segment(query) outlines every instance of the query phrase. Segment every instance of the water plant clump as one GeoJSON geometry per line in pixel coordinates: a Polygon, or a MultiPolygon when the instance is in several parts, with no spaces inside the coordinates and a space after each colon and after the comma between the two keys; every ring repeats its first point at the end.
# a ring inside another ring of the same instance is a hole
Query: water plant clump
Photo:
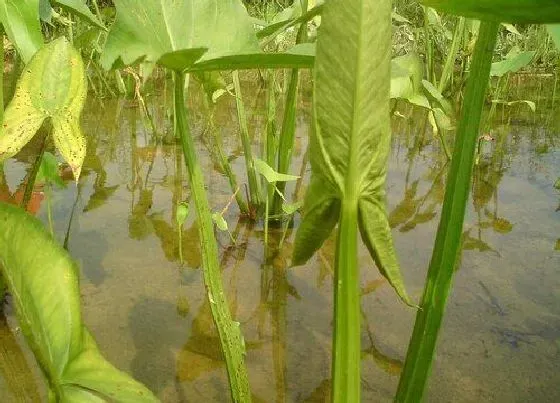
{"type": "MultiPolygon", "coordinates": [[[[18,381],[9,381],[11,395],[49,401],[166,401],[168,390],[134,362],[124,372],[109,363],[94,340],[97,336],[87,302],[82,307],[79,278],[94,282],[103,293],[105,276],[121,276],[120,271],[91,275],[91,260],[83,268],[72,259],[71,236],[89,225],[105,206],[119,206],[119,175],[104,170],[108,160],[130,160],[126,189],[132,196],[127,237],[149,245],[153,236],[160,241],[171,274],[154,270],[154,276],[174,276],[180,290],[176,311],[162,308],[158,315],[179,314],[190,340],[177,355],[176,399],[192,400],[200,382],[220,384],[219,401],[247,402],[260,399],[259,371],[271,363],[256,362],[254,351],[270,346],[278,402],[291,399],[287,370],[292,345],[287,340],[293,301],[303,301],[331,280],[326,306],[333,306],[325,320],[326,338],[311,329],[318,323],[305,323],[303,340],[330,352],[331,372],[309,399],[330,397],[333,402],[359,401],[368,396],[363,361],[369,357],[400,381],[393,392],[395,401],[417,402],[424,397],[448,300],[463,250],[498,251],[481,238],[485,230],[508,236],[517,226],[498,212],[498,185],[506,169],[494,150],[506,148],[507,139],[494,122],[509,128],[511,110],[532,114],[556,106],[560,39],[560,6],[556,0],[463,1],[313,0],[276,1],[206,0],[20,1],[2,0],[2,78],[13,83],[2,96],[0,203],[0,292],[8,320],[0,320],[0,336],[12,346],[15,332],[1,330],[16,322],[44,380],[46,391],[22,390],[18,381]],[[393,290],[391,300],[402,314],[417,317],[409,340],[398,339],[405,359],[390,358],[377,348],[365,311],[371,308],[362,301],[385,284],[393,290]],[[425,282],[419,283],[393,237],[439,219],[425,282]],[[389,162],[397,124],[418,122],[414,138],[406,140],[408,166],[404,200],[391,211],[387,206],[389,162]],[[110,141],[90,136],[81,116],[96,108],[114,116],[110,141]],[[553,81],[552,102],[518,92],[522,72],[553,81]],[[428,150],[436,152],[429,190],[419,188],[413,160],[428,150]],[[237,265],[231,271],[227,262],[249,262],[245,255],[257,261],[260,290],[249,289],[250,268],[237,265]],[[19,190],[12,192],[8,183],[22,170],[13,166],[27,168],[19,190]],[[123,129],[130,132],[129,150],[116,156],[123,129]],[[471,198],[478,220],[475,228],[464,223],[471,198]],[[316,260],[321,267],[315,285],[305,277],[316,260]],[[258,306],[246,307],[243,300],[258,294],[258,306]],[[161,190],[172,192],[170,203],[162,201],[161,190]],[[136,126],[137,106],[143,127],[136,126]],[[161,94],[162,103],[150,103],[161,94]],[[46,200],[45,218],[40,206],[46,200]]],[[[493,331],[514,346],[550,336],[545,329],[534,333],[497,328],[493,331]]],[[[136,327],[138,314],[132,311],[129,319],[136,349],[141,351],[146,335],[160,332],[144,320],[141,333],[136,327]]],[[[509,313],[482,279],[479,286],[496,315],[503,317],[509,313]]],[[[140,295],[128,295],[141,306],[162,304],[140,295]]],[[[10,366],[0,364],[0,377],[17,379],[10,366]]],[[[543,156],[555,147],[547,141],[533,147],[543,156]]],[[[16,359],[26,382],[35,379],[32,371],[16,359]]],[[[158,281],[153,277],[145,289],[149,293],[158,281]]]]}

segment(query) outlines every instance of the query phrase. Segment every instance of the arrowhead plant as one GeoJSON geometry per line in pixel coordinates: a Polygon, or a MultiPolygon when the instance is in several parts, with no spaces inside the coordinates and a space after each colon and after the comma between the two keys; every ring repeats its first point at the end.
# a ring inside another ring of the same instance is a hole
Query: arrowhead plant
{"type": "Polygon", "coordinates": [[[18,82],[14,96],[6,109],[0,133],[0,160],[4,160],[18,153],[35,135],[45,120],[49,119],[52,129],[51,134],[57,148],[70,166],[77,181],[79,177],[86,152],[86,141],[82,132],[79,121],[86,97],[87,87],[84,66],[80,55],[65,38],[62,37],[46,45],[37,52],[26,67],[18,82]]]}
{"type": "Polygon", "coordinates": [[[370,252],[380,271],[388,280],[402,300],[411,305],[404,288],[385,208],[385,179],[391,138],[389,104],[391,48],[391,2],[387,0],[332,0],[325,3],[318,38],[314,76],[313,130],[311,140],[312,178],[305,199],[303,220],[297,232],[293,263],[299,265],[305,263],[322,244],[338,224],[335,281],[335,322],[333,356],[333,402],[360,401],[360,305],[358,255],[358,232],[370,252]]]}

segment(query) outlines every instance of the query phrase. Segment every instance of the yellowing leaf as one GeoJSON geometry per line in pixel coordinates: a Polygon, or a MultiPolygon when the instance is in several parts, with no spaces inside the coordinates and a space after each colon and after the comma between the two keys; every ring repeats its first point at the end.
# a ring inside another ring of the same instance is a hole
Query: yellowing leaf
{"type": "Polygon", "coordinates": [[[19,152],[23,146],[29,142],[46,119],[50,119],[52,127],[52,134],[55,144],[63,156],[70,165],[76,179],[78,180],[85,155],[86,142],[80,128],[79,119],[85,101],[87,89],[84,67],[80,55],[65,38],[60,38],[44,46],[37,52],[26,67],[18,82],[14,97],[6,109],[0,133],[0,161],[8,158],[19,152]]]}

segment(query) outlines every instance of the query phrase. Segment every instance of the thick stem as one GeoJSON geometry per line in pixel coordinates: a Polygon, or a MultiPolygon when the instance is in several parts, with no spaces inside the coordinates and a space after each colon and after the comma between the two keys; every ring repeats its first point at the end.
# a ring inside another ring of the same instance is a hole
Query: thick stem
{"type": "Polygon", "coordinates": [[[333,403],[354,402],[360,402],[360,367],[361,363],[360,330],[360,314],[359,273],[357,260],[358,220],[357,201],[349,198],[343,202],[337,242],[335,278],[334,288],[335,292],[335,322],[332,371],[333,382],[332,399],[333,403]]]}
{"type": "Polygon", "coordinates": [[[184,93],[185,76],[181,73],[175,73],[175,100],[174,111],[176,118],[176,128],[181,141],[188,172],[197,218],[202,250],[202,264],[205,286],[214,321],[218,331],[222,348],[225,358],[230,384],[231,395],[234,402],[249,402],[251,398],[246,368],[244,362],[245,349],[239,323],[232,320],[222,283],[217,245],[214,235],[210,208],[204,184],[202,170],[198,160],[194,142],[190,133],[184,93]]]}
{"type": "Polygon", "coordinates": [[[456,136],[454,153],[450,169],[442,212],[421,305],[422,309],[418,311],[414,329],[395,400],[399,402],[416,402],[421,401],[429,374],[439,331],[444,313],[448,294],[451,288],[453,274],[460,254],[461,238],[465,212],[468,199],[473,166],[474,155],[479,132],[482,112],[499,24],[492,22],[482,22],[470,71],[461,118],[456,136]]]}

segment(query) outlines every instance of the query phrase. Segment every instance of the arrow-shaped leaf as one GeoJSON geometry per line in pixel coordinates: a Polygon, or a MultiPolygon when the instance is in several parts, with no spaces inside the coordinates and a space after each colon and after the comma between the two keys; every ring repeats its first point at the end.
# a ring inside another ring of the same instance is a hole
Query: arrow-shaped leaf
{"type": "Polygon", "coordinates": [[[5,112],[4,119],[0,132],[0,160],[14,156],[33,137],[45,119],[50,119],[52,127],[52,134],[55,144],[70,166],[77,181],[80,174],[85,154],[85,139],[81,131],[79,120],[85,100],[87,88],[83,63],[79,54],[65,38],[60,38],[42,47],[31,60],[20,78],[13,98],[5,112]]]}
{"type": "Polygon", "coordinates": [[[338,212],[338,206],[346,205],[357,213],[363,240],[371,252],[380,270],[388,279],[402,299],[408,303],[394,249],[385,210],[385,181],[387,160],[390,147],[389,106],[390,67],[391,63],[387,34],[391,28],[390,13],[386,20],[377,18],[375,14],[385,6],[369,0],[343,2],[339,0],[324,4],[323,21],[331,21],[326,26],[322,25],[317,46],[317,59],[315,67],[314,110],[315,128],[311,140],[312,183],[306,197],[303,223],[298,231],[293,260],[295,264],[303,263],[319,248],[334,226],[332,214],[338,212]]]}
{"type": "MultiPolygon", "coordinates": [[[[192,49],[198,52],[200,48],[208,49],[202,59],[209,59],[220,56],[259,52],[258,44],[251,21],[242,3],[238,0],[209,0],[203,1],[187,0],[183,1],[167,0],[147,0],[140,2],[133,0],[116,0],[117,19],[109,34],[101,62],[106,69],[113,67],[119,60],[127,66],[143,59],[148,62],[156,63],[164,54],[192,49]]],[[[195,63],[189,58],[183,53],[184,60],[195,63]]],[[[190,66],[184,64],[183,70],[190,66]]]]}
{"type": "Polygon", "coordinates": [[[133,0],[116,0],[117,18],[110,32],[101,60],[103,67],[108,69],[140,62],[157,63],[176,71],[198,71],[285,67],[312,67],[314,60],[314,48],[310,46],[295,47],[286,53],[264,53],[260,49],[252,21],[240,0],[209,0],[203,1],[147,0],[140,2],[133,0]]]}

